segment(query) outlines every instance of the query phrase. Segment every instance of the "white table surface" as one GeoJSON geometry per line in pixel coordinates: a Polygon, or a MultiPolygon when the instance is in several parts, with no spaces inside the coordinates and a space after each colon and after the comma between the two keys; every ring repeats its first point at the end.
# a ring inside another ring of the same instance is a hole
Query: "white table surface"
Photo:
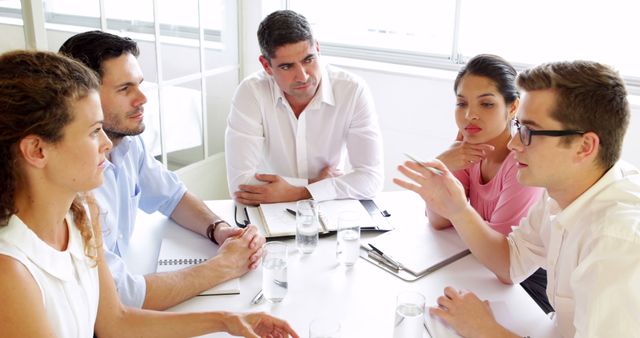
{"type": "MultiPolygon", "coordinates": [[[[288,240],[289,250],[288,271],[289,287],[287,297],[279,304],[265,303],[251,306],[250,301],[260,289],[262,273],[259,268],[240,278],[241,290],[240,295],[210,296],[199,296],[178,305],[169,310],[178,312],[223,310],[228,311],[264,311],[287,320],[302,337],[307,337],[309,323],[316,317],[326,315],[340,317],[343,338],[376,337],[392,337],[396,297],[399,292],[408,290],[417,291],[425,295],[428,305],[434,305],[446,286],[467,289],[475,292],[480,298],[499,303],[502,310],[495,315],[504,326],[521,335],[535,337],[551,337],[555,335],[552,322],[520,286],[503,284],[471,255],[465,257],[414,282],[406,282],[361,259],[350,270],[338,265],[335,256],[335,235],[320,239],[318,247],[311,255],[304,255],[298,252],[293,240],[288,240]]],[[[132,245],[126,260],[134,273],[154,273],[161,239],[175,231],[187,231],[158,213],[149,215],[139,211],[136,229],[132,238],[132,245]]],[[[376,200],[379,207],[390,212],[394,226],[427,226],[423,202],[418,196],[409,192],[384,192],[376,200]]],[[[207,201],[208,205],[214,212],[233,223],[233,202],[229,200],[207,201]]],[[[230,335],[220,333],[209,335],[205,337],[226,337],[230,335]]],[[[363,234],[364,240],[376,234],[363,234]]]]}

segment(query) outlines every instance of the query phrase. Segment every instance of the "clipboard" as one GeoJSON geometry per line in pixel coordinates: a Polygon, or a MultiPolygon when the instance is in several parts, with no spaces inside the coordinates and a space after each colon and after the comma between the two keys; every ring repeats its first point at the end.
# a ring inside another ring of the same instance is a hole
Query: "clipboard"
{"type": "MultiPolygon", "coordinates": [[[[249,207],[242,205],[236,205],[235,216],[235,222],[239,227],[243,227],[250,223],[258,225],[262,235],[269,240],[291,238],[295,237],[295,216],[286,212],[286,209],[296,210],[296,202],[265,204],[258,207],[249,207]]],[[[390,214],[385,210],[381,210],[373,200],[356,200],[344,199],[342,200],[332,200],[320,202],[320,214],[321,230],[318,234],[322,237],[331,235],[337,231],[337,219],[339,212],[347,210],[354,210],[361,213],[361,231],[385,232],[395,229],[389,220],[390,214]]]]}
{"type": "Polygon", "coordinates": [[[380,250],[400,264],[399,270],[368,246],[368,243],[361,243],[360,257],[403,280],[411,282],[421,278],[471,253],[470,252],[453,227],[442,230],[435,230],[428,223],[412,226],[406,226],[378,236],[369,241],[380,250]]]}

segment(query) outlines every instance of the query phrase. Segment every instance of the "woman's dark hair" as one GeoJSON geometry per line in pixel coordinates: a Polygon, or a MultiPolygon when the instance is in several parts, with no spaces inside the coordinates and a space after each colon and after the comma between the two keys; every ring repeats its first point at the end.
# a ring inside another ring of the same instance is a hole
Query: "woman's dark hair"
{"type": "MultiPolygon", "coordinates": [[[[63,137],[64,128],[73,121],[74,117],[71,106],[75,102],[99,90],[99,82],[95,73],[80,63],[67,57],[49,52],[13,51],[0,55],[0,226],[5,226],[11,216],[16,213],[15,195],[21,181],[19,154],[19,142],[28,135],[37,135],[47,142],[54,143],[59,142],[63,137]]],[[[89,257],[95,257],[91,244],[93,232],[84,207],[85,196],[77,196],[73,202],[71,209],[76,225],[81,231],[85,246],[85,251],[89,257]]]]}
{"type": "Polygon", "coordinates": [[[487,54],[480,54],[469,60],[459,72],[454,83],[454,92],[457,92],[458,86],[463,77],[468,74],[485,77],[493,81],[496,87],[505,100],[505,104],[511,104],[520,96],[515,83],[517,72],[511,64],[499,56],[487,54]]]}

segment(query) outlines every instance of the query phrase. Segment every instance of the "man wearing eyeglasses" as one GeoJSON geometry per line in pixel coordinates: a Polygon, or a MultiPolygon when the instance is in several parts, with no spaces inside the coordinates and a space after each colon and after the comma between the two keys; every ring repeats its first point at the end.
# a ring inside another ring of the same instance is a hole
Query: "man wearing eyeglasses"
{"type": "Polygon", "coordinates": [[[303,199],[328,200],[342,198],[373,198],[381,188],[383,179],[382,141],[371,95],[363,81],[351,73],[320,63],[320,46],[312,35],[311,28],[305,17],[288,9],[269,14],[259,26],[258,37],[262,55],[258,58],[264,70],[251,75],[240,84],[233,99],[225,136],[225,151],[230,192],[236,201],[248,205],[299,200],[303,199]],[[343,175],[341,171],[347,157],[352,169],[343,175]]]}
{"type": "MultiPolygon", "coordinates": [[[[518,162],[518,181],[522,184],[546,188],[545,195],[506,239],[490,229],[467,203],[461,186],[440,161],[424,163],[444,171],[444,175],[436,175],[409,161],[399,168],[413,183],[395,179],[397,184],[420,194],[430,206],[449,219],[476,257],[506,283],[518,283],[541,266],[548,271],[547,295],[556,313],[554,319],[562,337],[630,337],[640,333],[640,206],[640,171],[632,165],[619,160],[623,140],[629,121],[629,107],[623,82],[616,72],[605,66],[593,62],[578,61],[546,64],[526,71],[519,75],[517,84],[525,93],[513,125],[513,136],[509,144],[518,162]]],[[[438,301],[439,307],[430,309],[431,314],[442,318],[463,336],[517,337],[496,322],[487,305],[471,292],[447,287],[438,301]]]]}

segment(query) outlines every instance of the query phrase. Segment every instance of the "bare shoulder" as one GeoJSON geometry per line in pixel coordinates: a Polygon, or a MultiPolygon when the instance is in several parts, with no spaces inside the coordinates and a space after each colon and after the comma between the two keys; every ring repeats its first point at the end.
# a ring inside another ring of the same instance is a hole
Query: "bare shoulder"
{"type": "Polygon", "coordinates": [[[42,293],[36,281],[28,268],[15,258],[0,253],[0,290],[10,290],[10,292],[0,292],[0,320],[3,324],[3,337],[43,337],[52,336],[51,328],[47,320],[42,297],[42,293]]]}
{"type": "Polygon", "coordinates": [[[16,281],[24,282],[31,281],[36,284],[34,279],[30,272],[23,263],[22,263],[17,259],[8,255],[0,254],[0,271],[3,271],[0,275],[0,287],[6,282],[18,282],[16,281]]]}

